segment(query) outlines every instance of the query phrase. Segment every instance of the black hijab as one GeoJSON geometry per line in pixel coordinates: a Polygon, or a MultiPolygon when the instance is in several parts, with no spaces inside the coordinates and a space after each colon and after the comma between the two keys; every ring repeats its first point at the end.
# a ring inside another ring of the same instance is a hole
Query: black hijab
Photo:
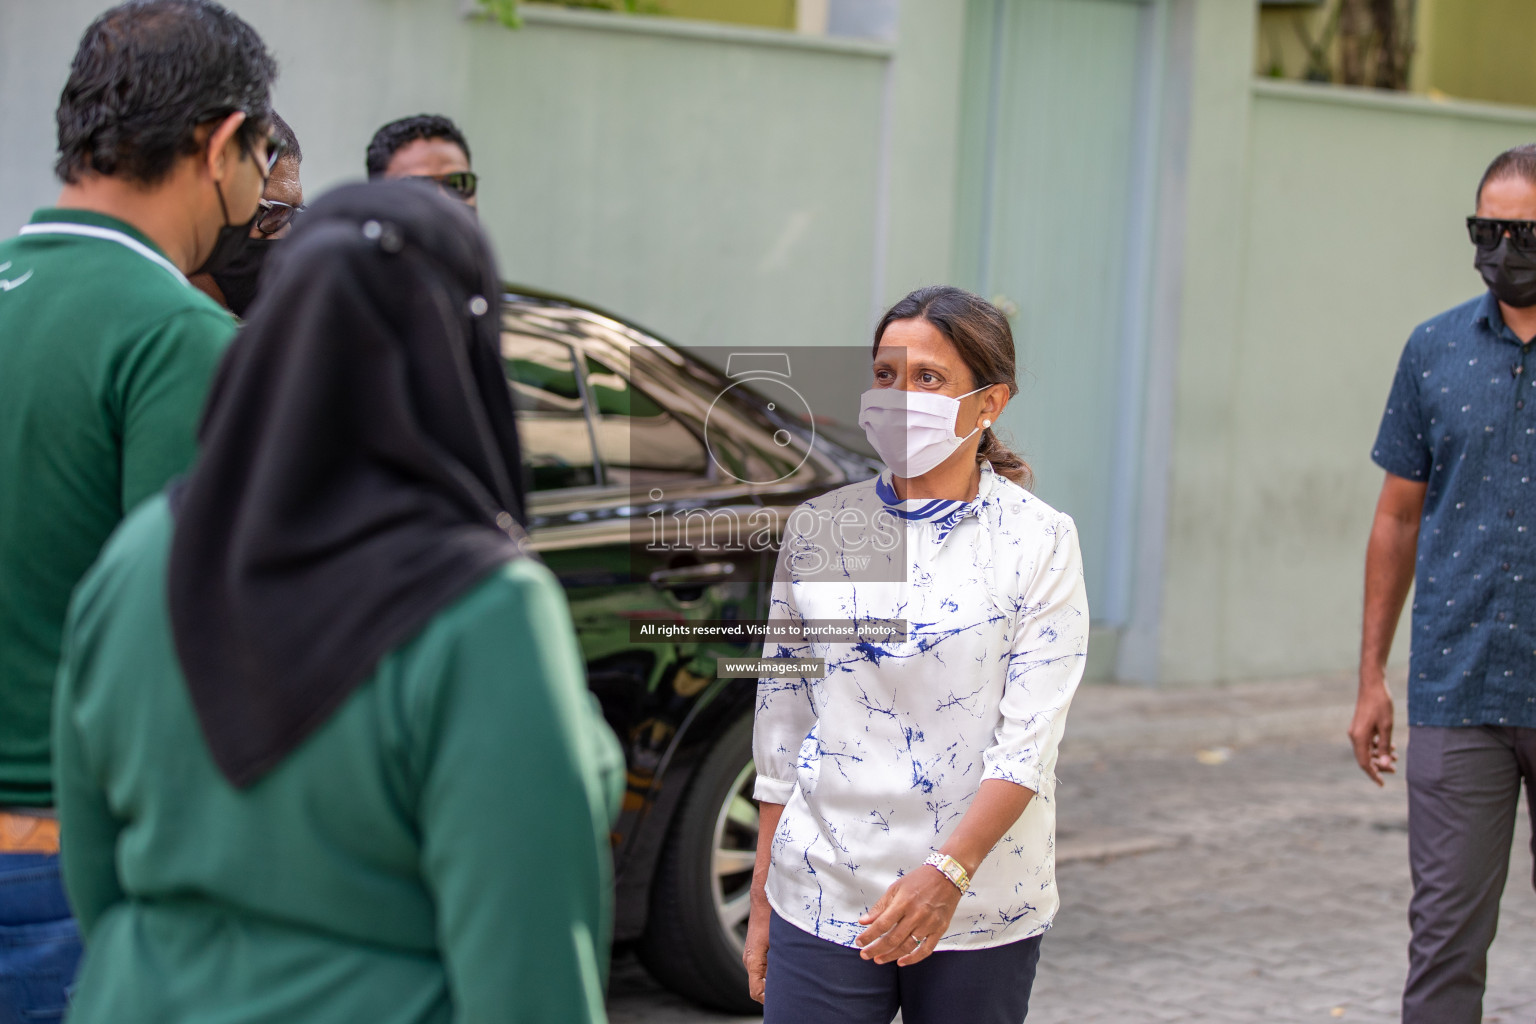
{"type": "Polygon", "coordinates": [[[512,406],[499,355],[499,282],[487,244],[467,208],[413,182],[385,182],[339,188],[313,205],[272,263],[248,320],[220,366],[200,430],[201,457],[171,498],[176,521],[169,562],[168,596],[175,646],[204,735],[220,770],[237,786],[247,786],[277,764],[332,714],[390,650],[412,637],[434,614],[498,566],[523,553],[521,467],[512,406]]]}

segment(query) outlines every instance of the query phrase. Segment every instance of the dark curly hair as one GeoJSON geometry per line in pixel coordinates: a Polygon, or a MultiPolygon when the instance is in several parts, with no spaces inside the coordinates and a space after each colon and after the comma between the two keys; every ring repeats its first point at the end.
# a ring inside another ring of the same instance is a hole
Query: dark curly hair
{"type": "MultiPolygon", "coordinates": [[[[883,335],[890,324],[901,320],[924,319],[954,344],[973,377],[973,387],[1006,384],[1010,397],[1017,395],[1015,346],[1008,319],[997,307],[978,296],[954,286],[935,285],[917,289],[891,307],[881,319],[875,330],[872,354],[877,357],[883,335]]],[[[1025,461],[1007,447],[990,427],[981,432],[977,457],[988,462],[997,473],[1028,489],[1033,487],[1033,472],[1025,461]]]]}
{"type": "Polygon", "coordinates": [[[376,179],[384,174],[394,154],[405,145],[416,140],[441,138],[451,141],[462,149],[468,162],[471,158],[470,150],[465,138],[453,121],[446,116],[429,114],[420,114],[396,120],[385,125],[377,131],[368,145],[366,157],[366,169],[369,179],[376,179]]]}
{"type": "Polygon", "coordinates": [[[212,0],[135,0],[107,10],[89,26],[81,39],[57,108],[58,154],[54,171],[63,182],[75,184],[82,174],[92,172],[152,185],[164,179],[180,156],[198,152],[195,130],[199,124],[242,110],[248,115],[240,131],[250,140],[270,125],[270,89],[277,67],[258,34],[242,20],[212,0]]]}

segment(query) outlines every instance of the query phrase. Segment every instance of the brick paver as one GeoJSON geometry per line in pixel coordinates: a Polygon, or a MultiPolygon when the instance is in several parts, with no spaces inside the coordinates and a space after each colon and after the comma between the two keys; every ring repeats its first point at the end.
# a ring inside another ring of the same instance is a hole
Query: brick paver
{"type": "MultiPolygon", "coordinates": [[[[1360,774],[1342,740],[1349,694],[1339,681],[1324,681],[1276,698],[1257,688],[1168,696],[1085,691],[1076,709],[1079,743],[1070,724],[1059,773],[1061,911],[1044,944],[1030,1024],[1068,1024],[1360,1022],[1395,1021],[1406,961],[1406,907],[1410,886],[1406,854],[1406,804],[1400,778],[1379,791],[1360,774]],[[1230,750],[1196,746],[1234,736],[1230,750]]],[[[1497,941],[1491,954],[1485,1021],[1503,1024],[1536,1020],[1536,896],[1531,887],[1530,827],[1522,810],[1497,941]]],[[[614,1024],[699,1024],[736,1019],[701,1012],[658,990],[630,958],[619,958],[609,1008],[614,1024]]]]}
{"type": "MultiPolygon", "coordinates": [[[[1406,849],[1406,801],[1398,779],[1381,792],[1367,782],[1341,744],[1269,744],[1236,750],[1225,763],[1210,765],[1172,753],[1063,765],[1061,794],[1063,847],[1069,851],[1074,832],[1135,832],[1167,839],[1170,847],[1119,858],[1069,861],[1060,867],[1063,908],[1045,942],[1030,1022],[1252,1022],[1395,1021],[1406,962],[1406,906],[1410,888],[1406,849]]],[[[1530,885],[1529,829],[1522,814],[1497,942],[1491,956],[1485,1020],[1505,1022],[1536,1019],[1536,896],[1530,885]]]]}

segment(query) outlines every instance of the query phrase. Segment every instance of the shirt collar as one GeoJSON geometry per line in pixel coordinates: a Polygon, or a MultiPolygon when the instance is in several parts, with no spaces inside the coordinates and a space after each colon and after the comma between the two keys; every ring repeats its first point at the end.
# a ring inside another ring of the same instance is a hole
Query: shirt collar
{"type": "Polygon", "coordinates": [[[894,489],[891,469],[884,470],[876,480],[875,492],[895,516],[908,521],[934,521],[947,520],[952,524],[980,509],[994,489],[996,475],[989,462],[983,461],[979,464],[980,480],[976,497],[968,502],[955,499],[899,499],[894,489]]]}
{"type": "Polygon", "coordinates": [[[1497,299],[1491,291],[1486,291],[1475,307],[1472,319],[1473,325],[1482,324],[1497,337],[1519,344],[1524,344],[1508,327],[1503,318],[1497,299]]]}
{"type": "Polygon", "coordinates": [[[72,208],[43,208],[34,212],[29,223],[70,223],[87,225],[104,228],[120,232],[147,246],[160,256],[165,257],[163,250],[139,229],[124,221],[109,215],[87,210],[72,208]]]}
{"type": "Polygon", "coordinates": [[[21,228],[19,237],[40,236],[77,236],[109,241],[118,244],[161,267],[184,286],[191,287],[187,275],[169,259],[157,245],[144,234],[130,224],[111,216],[91,211],[75,209],[46,208],[35,212],[30,223],[21,228]]]}

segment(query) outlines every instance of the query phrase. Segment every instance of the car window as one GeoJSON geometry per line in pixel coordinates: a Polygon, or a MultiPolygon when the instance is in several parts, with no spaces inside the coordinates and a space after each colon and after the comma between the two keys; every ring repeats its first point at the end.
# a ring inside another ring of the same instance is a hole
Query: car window
{"type": "Polygon", "coordinates": [[[594,485],[596,478],[590,432],[577,379],[574,355],[568,344],[509,330],[502,333],[502,354],[517,416],[524,460],[530,471],[534,491],[594,485]]]}
{"type": "Polygon", "coordinates": [[[587,387],[597,414],[595,431],[606,482],[638,486],[706,475],[709,457],[700,438],[624,376],[591,356],[586,357],[587,387]]]}

